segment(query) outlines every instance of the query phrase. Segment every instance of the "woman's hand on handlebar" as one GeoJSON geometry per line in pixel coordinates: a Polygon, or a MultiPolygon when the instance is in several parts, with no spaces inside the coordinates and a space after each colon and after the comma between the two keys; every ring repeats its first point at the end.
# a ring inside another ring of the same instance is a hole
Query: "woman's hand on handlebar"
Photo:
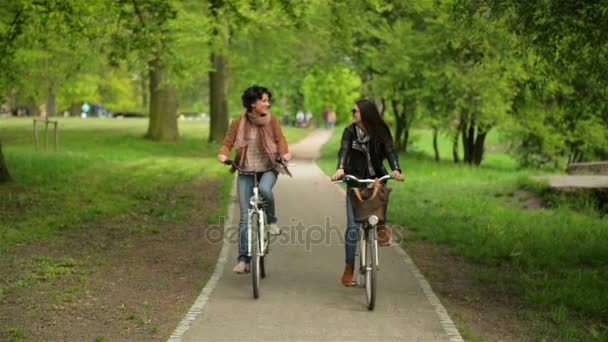
{"type": "Polygon", "coordinates": [[[217,160],[221,163],[226,163],[224,162],[228,159],[227,156],[220,154],[217,156],[217,160]]]}
{"type": "Polygon", "coordinates": [[[342,169],[338,169],[334,174],[333,176],[332,174],[331,180],[335,182],[343,178],[344,176],[344,170],[342,169]]]}
{"type": "Polygon", "coordinates": [[[289,152],[285,154],[281,157],[283,161],[287,162],[291,160],[292,158],[291,152],[290,154],[289,152]]]}
{"type": "Polygon", "coordinates": [[[393,170],[391,176],[393,179],[398,181],[403,182],[405,178],[401,173],[399,170],[393,170]]]}

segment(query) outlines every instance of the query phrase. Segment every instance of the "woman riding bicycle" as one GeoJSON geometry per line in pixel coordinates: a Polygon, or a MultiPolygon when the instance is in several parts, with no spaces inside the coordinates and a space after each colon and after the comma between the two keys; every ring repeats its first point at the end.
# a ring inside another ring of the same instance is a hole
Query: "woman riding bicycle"
{"type": "MultiPolygon", "coordinates": [[[[352,112],[352,124],[344,129],[339,154],[337,170],[332,177],[333,182],[339,180],[347,173],[358,178],[378,178],[388,174],[383,164],[384,159],[388,159],[392,172],[391,176],[396,180],[403,181],[397,153],[393,149],[392,135],[388,126],[379,113],[374,103],[368,100],[364,99],[357,102],[352,112]]],[[[356,248],[359,237],[360,225],[355,222],[351,200],[347,190],[346,203],[347,225],[345,233],[345,242],[346,266],[341,280],[344,286],[352,286],[356,248]]],[[[386,246],[390,244],[390,235],[385,225],[383,224],[377,227],[379,245],[386,246]]],[[[349,188],[357,185],[348,183],[349,188]]]]}
{"type": "MultiPolygon", "coordinates": [[[[280,233],[275,212],[274,198],[272,190],[277,178],[277,170],[266,171],[276,166],[276,155],[287,161],[291,159],[287,143],[277,119],[269,112],[270,102],[272,95],[268,89],[260,86],[253,86],[245,90],[242,96],[242,103],[246,109],[242,116],[232,121],[216,159],[223,164],[227,159],[232,147],[236,144],[236,155],[235,162],[242,170],[250,172],[260,172],[259,178],[259,192],[265,202],[265,210],[268,222],[268,230],[271,235],[279,235],[280,233]]],[[[239,174],[237,184],[240,209],[239,236],[239,249],[238,262],[232,270],[236,273],[241,274],[246,273],[249,260],[247,253],[247,224],[249,201],[253,190],[255,179],[253,175],[247,175],[239,174]]]]}

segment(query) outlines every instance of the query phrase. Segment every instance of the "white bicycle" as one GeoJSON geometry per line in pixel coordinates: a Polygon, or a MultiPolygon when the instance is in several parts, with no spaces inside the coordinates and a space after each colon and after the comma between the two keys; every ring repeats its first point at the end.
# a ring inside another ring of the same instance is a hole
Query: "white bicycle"
{"type": "MultiPolygon", "coordinates": [[[[366,292],[367,307],[370,311],[374,309],[376,301],[377,289],[377,274],[379,270],[378,241],[377,242],[376,229],[380,219],[375,215],[370,215],[365,221],[361,222],[361,226],[363,233],[360,237],[357,247],[357,254],[359,263],[354,284],[356,287],[365,288],[366,292]]],[[[377,179],[360,179],[351,175],[345,175],[343,179],[331,183],[333,184],[352,181],[360,185],[384,181],[392,178],[389,174],[377,179]]]]}
{"type": "MultiPolygon", "coordinates": [[[[254,178],[254,187],[249,202],[247,226],[247,235],[248,239],[247,254],[250,259],[250,271],[252,278],[253,296],[257,299],[260,293],[260,280],[266,277],[265,257],[267,257],[269,252],[269,234],[266,228],[267,224],[267,219],[264,207],[264,202],[263,198],[259,193],[259,179],[264,172],[274,170],[274,168],[259,172],[245,171],[241,169],[231,160],[226,160],[224,164],[232,166],[242,175],[252,175],[254,178]]],[[[288,168],[281,159],[277,157],[277,162],[282,167],[288,168]]]]}

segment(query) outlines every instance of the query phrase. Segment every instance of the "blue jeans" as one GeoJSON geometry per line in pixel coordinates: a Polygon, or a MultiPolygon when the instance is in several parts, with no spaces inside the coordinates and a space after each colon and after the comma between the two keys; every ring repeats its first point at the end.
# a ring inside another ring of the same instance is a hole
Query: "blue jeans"
{"type": "Polygon", "coordinates": [[[346,264],[354,265],[357,246],[359,240],[360,224],[355,222],[354,213],[352,205],[352,200],[349,194],[350,189],[347,189],[346,196],[346,205],[347,223],[345,233],[345,246],[346,264]]]}
{"type": "MultiPolygon", "coordinates": [[[[253,189],[255,180],[253,175],[243,175],[239,174],[237,182],[237,187],[240,209],[239,236],[239,250],[238,261],[249,262],[248,251],[248,237],[247,233],[249,201],[253,193],[253,189]]],[[[265,207],[264,205],[268,223],[277,223],[275,212],[274,198],[272,189],[276,182],[277,178],[276,172],[271,170],[264,173],[258,173],[259,184],[258,189],[260,196],[264,199],[265,207]]]]}

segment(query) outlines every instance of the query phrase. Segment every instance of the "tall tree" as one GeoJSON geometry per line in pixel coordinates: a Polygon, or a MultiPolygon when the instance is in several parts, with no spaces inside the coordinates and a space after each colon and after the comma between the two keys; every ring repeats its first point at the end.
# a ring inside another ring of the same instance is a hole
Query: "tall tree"
{"type": "Polygon", "coordinates": [[[286,85],[292,85],[291,93],[302,83],[294,84],[295,75],[301,75],[302,69],[294,73],[280,73],[288,63],[291,67],[289,71],[294,71],[302,56],[290,60],[294,50],[306,55],[301,45],[293,44],[292,38],[297,35],[295,28],[306,30],[305,26],[307,11],[319,3],[295,2],[281,0],[264,2],[256,1],[208,0],[209,11],[212,15],[211,54],[210,58],[212,65],[209,74],[209,98],[211,117],[209,141],[220,142],[228,128],[229,103],[238,103],[240,109],[240,93],[228,91],[234,86],[229,86],[229,82],[237,84],[243,88],[259,83],[270,87],[279,84],[283,92],[290,92],[286,85]],[[287,50],[293,48],[292,52],[287,50]],[[272,41],[271,37],[277,40],[272,41]]]}
{"type": "MultiPolygon", "coordinates": [[[[64,67],[70,64],[65,56],[51,53],[68,48],[75,49],[81,40],[91,38],[94,30],[87,30],[94,18],[99,3],[95,1],[84,3],[73,1],[54,1],[36,2],[24,0],[17,0],[2,4],[3,10],[0,14],[0,72],[0,94],[6,91],[14,92],[17,86],[23,86],[28,80],[28,76],[24,77],[24,70],[46,70],[49,77],[43,86],[43,92],[46,92],[47,106],[52,115],[55,111],[55,95],[57,80],[53,76],[62,73],[56,73],[50,69],[59,66],[64,67]],[[45,62],[40,69],[40,63],[35,63],[25,66],[22,61],[24,50],[27,57],[31,57],[42,50],[45,62]]],[[[10,181],[10,175],[0,147],[0,182],[10,181]]],[[[31,109],[36,108],[34,97],[35,91],[41,89],[35,84],[37,80],[30,80],[29,88],[33,91],[26,94],[31,109]]]]}
{"type": "Polygon", "coordinates": [[[230,35],[231,29],[229,22],[225,16],[231,14],[229,12],[233,5],[227,0],[209,0],[209,9],[213,19],[212,23],[214,26],[212,32],[213,42],[215,47],[210,57],[211,69],[209,72],[209,85],[210,89],[209,96],[210,119],[209,142],[221,142],[228,127],[228,120],[229,116],[228,111],[229,72],[227,55],[230,42],[230,35]]]}
{"type": "Polygon", "coordinates": [[[130,52],[139,56],[149,75],[149,90],[150,94],[149,109],[149,123],[146,138],[158,141],[177,141],[179,137],[177,121],[177,97],[174,85],[169,80],[167,65],[172,53],[169,49],[169,43],[171,39],[171,31],[170,22],[177,17],[177,11],[171,2],[156,0],[122,0],[118,1],[119,20],[122,29],[115,33],[115,49],[112,53],[113,60],[126,59],[130,52]]]}

